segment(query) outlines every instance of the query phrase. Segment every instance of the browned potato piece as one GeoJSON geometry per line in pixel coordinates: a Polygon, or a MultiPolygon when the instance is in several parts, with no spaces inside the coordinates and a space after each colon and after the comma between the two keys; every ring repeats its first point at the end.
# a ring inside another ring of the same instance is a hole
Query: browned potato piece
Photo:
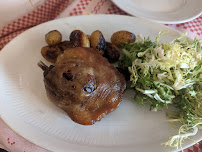
{"type": "Polygon", "coordinates": [[[56,30],[52,30],[54,31],[51,31],[45,35],[45,39],[46,43],[50,46],[53,46],[59,44],[62,40],[62,36],[60,32],[56,30]]]}
{"type": "Polygon", "coordinates": [[[90,42],[90,39],[91,35],[87,35],[87,36],[90,42]]]}
{"type": "Polygon", "coordinates": [[[55,63],[57,58],[60,53],[62,53],[62,50],[57,46],[46,46],[42,48],[41,51],[42,56],[48,61],[52,63],[55,63]]]}
{"type": "Polygon", "coordinates": [[[120,47],[121,43],[131,43],[135,42],[136,38],[136,36],[132,33],[128,31],[117,31],[119,32],[115,32],[111,37],[111,42],[117,46],[118,47],[120,47]]]}
{"type": "Polygon", "coordinates": [[[103,55],[104,53],[104,52],[106,45],[105,39],[102,33],[100,32],[102,31],[97,30],[93,32],[90,37],[90,41],[91,47],[95,49],[99,54],[103,55]]]}
{"type": "Polygon", "coordinates": [[[88,38],[86,34],[83,32],[79,30],[74,30],[70,35],[70,41],[73,42],[74,46],[77,47],[90,47],[90,43],[88,38]]]}
{"type": "Polygon", "coordinates": [[[122,74],[124,75],[122,76],[124,76],[126,81],[129,81],[130,79],[130,73],[128,69],[128,67],[116,67],[118,71],[122,74]]]}
{"type": "Polygon", "coordinates": [[[114,62],[118,61],[118,60],[120,56],[119,48],[114,45],[114,44],[107,42],[106,43],[106,47],[104,57],[106,57],[110,63],[114,63],[114,62]]]}
{"type": "Polygon", "coordinates": [[[63,51],[70,48],[75,47],[71,41],[64,41],[58,44],[59,48],[63,51]]]}

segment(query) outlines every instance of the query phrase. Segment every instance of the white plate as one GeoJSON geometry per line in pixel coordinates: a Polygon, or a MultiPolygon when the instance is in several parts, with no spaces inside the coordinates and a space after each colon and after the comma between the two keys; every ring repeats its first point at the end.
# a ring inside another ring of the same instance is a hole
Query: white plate
{"type": "MultiPolygon", "coordinates": [[[[173,39],[179,36],[179,33],[163,25],[132,17],[111,15],[90,15],[88,16],[82,16],[72,17],[56,20],[39,25],[23,33],[11,41],[0,53],[0,111],[1,117],[13,130],[26,139],[37,145],[52,151],[59,152],[71,152],[75,151],[84,152],[112,152],[130,152],[139,151],[143,152],[154,151],[170,151],[175,149],[162,146],[161,143],[167,141],[169,136],[177,132],[166,120],[165,112],[153,112],[149,111],[149,107],[143,107],[132,102],[133,92],[129,90],[125,92],[123,100],[118,109],[108,115],[99,122],[91,126],[84,126],[74,123],[64,112],[48,101],[44,87],[42,70],[37,66],[37,62],[41,60],[45,62],[39,51],[45,44],[44,36],[48,31],[56,29],[62,33],[64,39],[68,39],[71,30],[80,29],[87,34],[91,34],[95,30],[100,29],[108,41],[113,33],[119,30],[127,30],[135,33],[144,35],[145,37],[150,36],[153,40],[160,30],[170,30],[169,34],[161,37],[164,42],[169,42],[173,39]]],[[[193,139],[198,141],[202,136],[201,130],[193,139]]],[[[186,147],[191,145],[193,141],[187,140],[183,146],[186,147]]]]}
{"type": "Polygon", "coordinates": [[[147,19],[160,23],[169,24],[176,24],[190,21],[199,16],[202,14],[202,0],[112,0],[118,7],[126,12],[131,15],[147,19]]]}

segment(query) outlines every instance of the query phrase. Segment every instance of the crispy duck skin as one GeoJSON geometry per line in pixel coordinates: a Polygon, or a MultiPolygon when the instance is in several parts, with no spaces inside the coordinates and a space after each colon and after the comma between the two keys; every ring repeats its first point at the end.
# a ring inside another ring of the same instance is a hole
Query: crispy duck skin
{"type": "Polygon", "coordinates": [[[119,105],[121,101],[123,93],[126,87],[125,79],[122,74],[103,57],[91,48],[76,47],[71,49],[66,50],[63,54],[59,55],[56,62],[54,66],[52,65],[49,67],[41,62],[38,64],[44,72],[44,81],[47,94],[48,98],[56,105],[65,111],[74,122],[84,125],[91,125],[100,120],[106,115],[111,112],[115,110],[119,105]]]}

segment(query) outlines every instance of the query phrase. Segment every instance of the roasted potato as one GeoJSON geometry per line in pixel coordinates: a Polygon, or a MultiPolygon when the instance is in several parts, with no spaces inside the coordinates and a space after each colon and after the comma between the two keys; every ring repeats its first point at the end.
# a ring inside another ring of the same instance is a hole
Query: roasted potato
{"type": "Polygon", "coordinates": [[[60,32],[56,30],[52,30],[54,31],[51,31],[45,35],[45,39],[46,43],[50,46],[53,46],[59,44],[62,40],[62,36],[60,32]]]}
{"type": "Polygon", "coordinates": [[[136,36],[132,33],[128,31],[117,31],[119,32],[115,32],[111,37],[111,42],[117,46],[118,47],[120,47],[121,43],[131,43],[135,42],[136,38],[136,36]]]}
{"type": "Polygon", "coordinates": [[[73,42],[74,46],[77,47],[90,47],[90,42],[87,35],[83,32],[79,30],[74,30],[70,35],[70,41],[73,42]]]}
{"type": "Polygon", "coordinates": [[[70,48],[75,47],[73,44],[73,42],[69,41],[64,41],[58,44],[59,48],[63,51],[70,48]]]}
{"type": "Polygon", "coordinates": [[[119,57],[120,57],[120,53],[119,48],[114,45],[114,44],[107,42],[106,43],[106,47],[104,57],[106,57],[110,63],[114,63],[114,62],[118,61],[119,57]]]}
{"type": "Polygon", "coordinates": [[[122,74],[124,75],[122,76],[124,76],[126,81],[129,81],[130,79],[130,73],[128,69],[128,67],[116,67],[118,71],[122,74]]]}
{"type": "Polygon", "coordinates": [[[46,46],[42,48],[41,51],[42,56],[48,61],[52,63],[55,63],[58,56],[58,55],[62,53],[62,50],[57,46],[46,46]]]}
{"type": "Polygon", "coordinates": [[[90,39],[91,35],[87,35],[87,36],[90,42],[90,39]]]}
{"type": "Polygon", "coordinates": [[[104,53],[104,52],[106,45],[105,39],[102,33],[100,32],[102,31],[97,30],[93,32],[90,37],[90,41],[91,47],[95,49],[99,54],[103,55],[104,53]]]}

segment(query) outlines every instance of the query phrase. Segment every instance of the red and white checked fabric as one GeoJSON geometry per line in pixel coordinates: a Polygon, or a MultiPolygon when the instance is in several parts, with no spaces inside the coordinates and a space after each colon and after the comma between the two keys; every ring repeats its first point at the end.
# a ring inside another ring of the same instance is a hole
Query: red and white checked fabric
{"type": "Polygon", "coordinates": [[[193,38],[196,37],[202,39],[202,15],[197,18],[189,22],[179,24],[173,25],[169,24],[171,25],[167,25],[170,27],[178,30],[179,31],[185,33],[183,32],[187,32],[189,37],[193,38]]]}
{"type": "MultiPolygon", "coordinates": [[[[18,35],[24,31],[34,26],[47,21],[52,20],[56,18],[60,18],[69,16],[85,14],[118,14],[127,15],[127,14],[114,5],[110,0],[47,0],[45,3],[32,12],[27,14],[24,16],[14,21],[6,26],[2,29],[0,29],[0,50],[11,40],[18,35]]],[[[166,25],[168,26],[178,30],[178,31],[183,32],[187,32],[189,37],[193,39],[195,37],[202,39],[202,16],[200,16],[192,21],[185,23],[174,25],[166,25]]]]}
{"type": "Polygon", "coordinates": [[[20,18],[14,21],[1,29],[0,30],[0,50],[11,40],[18,35],[24,31],[34,26],[47,21],[55,19],[64,9],[70,5],[73,0],[49,0],[32,12],[27,14],[20,18]]]}
{"type": "MultiPolygon", "coordinates": [[[[128,15],[117,7],[109,0],[46,0],[46,2],[33,11],[12,22],[6,26],[0,29],[0,50],[10,41],[15,37],[24,31],[32,27],[47,21],[55,19],[60,18],[77,15],[98,14],[115,14],[128,15]]],[[[0,146],[7,150],[11,152],[48,152],[48,151],[33,144],[18,135],[13,131],[0,119],[0,146]]],[[[195,37],[202,39],[202,16],[201,16],[191,21],[186,23],[174,25],[169,24],[168,26],[177,30],[181,32],[187,32],[189,37],[193,39],[195,37]]],[[[202,152],[202,141],[198,143],[200,144],[196,144],[184,150],[184,152],[202,152]]]]}

